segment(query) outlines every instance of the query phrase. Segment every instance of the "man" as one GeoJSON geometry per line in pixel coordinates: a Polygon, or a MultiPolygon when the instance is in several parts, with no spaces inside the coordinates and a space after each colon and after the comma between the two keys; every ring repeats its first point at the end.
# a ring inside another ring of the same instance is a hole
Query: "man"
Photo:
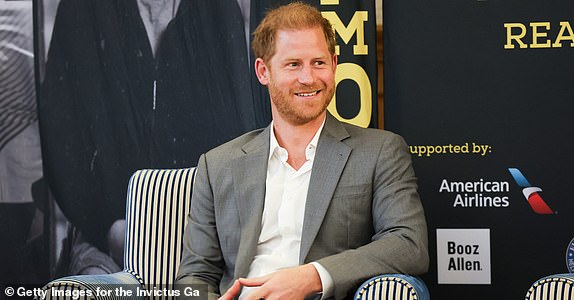
{"type": "Polygon", "coordinates": [[[325,110],[335,91],[334,77],[337,63],[334,33],[328,21],[314,7],[301,3],[292,3],[269,12],[254,33],[253,48],[256,56],[255,67],[258,80],[270,90],[273,121],[267,128],[248,133],[201,156],[198,164],[188,225],[185,233],[184,252],[176,283],[207,283],[211,298],[232,299],[238,296],[242,299],[303,299],[310,296],[339,299],[350,297],[359,284],[370,277],[383,273],[423,274],[428,268],[426,225],[422,206],[416,190],[416,181],[405,142],[398,136],[378,129],[365,129],[338,122],[325,110]]]}

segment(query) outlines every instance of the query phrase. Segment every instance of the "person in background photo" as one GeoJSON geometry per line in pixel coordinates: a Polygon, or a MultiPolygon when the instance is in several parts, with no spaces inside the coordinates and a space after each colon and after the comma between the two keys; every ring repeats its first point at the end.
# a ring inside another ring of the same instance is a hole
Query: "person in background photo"
{"type": "MultiPolygon", "coordinates": [[[[39,94],[38,103],[45,178],[57,204],[74,229],[70,237],[68,263],[63,263],[66,275],[114,273],[122,269],[125,231],[126,188],[131,175],[138,169],[161,168],[181,168],[194,166],[200,154],[215,146],[256,128],[250,86],[252,78],[243,76],[249,69],[242,11],[237,0],[192,1],[188,0],[61,0],[58,4],[46,62],[46,70],[39,94]]],[[[245,7],[250,2],[241,1],[245,7]]]]}

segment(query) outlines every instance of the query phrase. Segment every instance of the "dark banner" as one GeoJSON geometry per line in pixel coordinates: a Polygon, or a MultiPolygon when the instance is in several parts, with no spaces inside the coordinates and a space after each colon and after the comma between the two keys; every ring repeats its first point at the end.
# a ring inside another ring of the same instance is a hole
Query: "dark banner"
{"type": "Polygon", "coordinates": [[[572,197],[574,136],[574,87],[572,83],[574,66],[574,2],[568,1],[465,1],[384,1],[384,46],[385,128],[400,133],[409,143],[429,226],[431,270],[424,278],[434,299],[519,299],[524,297],[531,283],[541,277],[555,273],[568,273],[566,253],[569,242],[574,236],[574,202],[572,197]]]}

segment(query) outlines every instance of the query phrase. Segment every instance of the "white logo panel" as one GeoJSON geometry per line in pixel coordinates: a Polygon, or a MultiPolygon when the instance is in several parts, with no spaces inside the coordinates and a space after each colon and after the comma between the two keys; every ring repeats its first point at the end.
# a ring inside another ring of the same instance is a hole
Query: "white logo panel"
{"type": "Polygon", "coordinates": [[[437,247],[438,279],[438,284],[491,284],[490,236],[490,229],[437,229],[437,247]]]}

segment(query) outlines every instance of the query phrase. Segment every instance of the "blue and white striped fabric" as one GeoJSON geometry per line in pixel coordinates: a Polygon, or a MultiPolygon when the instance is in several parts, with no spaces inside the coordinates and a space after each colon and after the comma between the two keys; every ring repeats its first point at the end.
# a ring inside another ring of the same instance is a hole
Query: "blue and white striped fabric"
{"type": "MultiPolygon", "coordinates": [[[[123,272],[103,275],[82,275],[65,277],[51,282],[42,288],[47,292],[45,299],[56,300],[73,300],[102,299],[126,299],[126,297],[118,297],[113,293],[106,296],[100,296],[95,293],[97,289],[108,291],[112,291],[120,285],[129,288],[136,288],[139,283],[137,279],[129,273],[123,272]]],[[[145,298],[135,296],[129,299],[143,299],[145,298]]],[[[134,291],[133,295],[137,295],[134,291]]]]}
{"type": "Polygon", "coordinates": [[[132,177],[129,184],[126,215],[127,230],[124,257],[124,271],[138,276],[142,284],[162,285],[174,283],[181,257],[184,230],[187,223],[187,216],[190,210],[192,185],[194,174],[194,169],[176,169],[172,170],[139,170],[132,177]]]}
{"type": "Polygon", "coordinates": [[[574,274],[559,274],[548,276],[538,280],[531,286],[526,295],[526,300],[574,300],[574,274]]]}
{"type": "Polygon", "coordinates": [[[422,280],[412,276],[400,274],[384,274],[372,278],[364,282],[357,290],[354,297],[355,300],[430,300],[430,295],[428,289],[422,280]]]}

